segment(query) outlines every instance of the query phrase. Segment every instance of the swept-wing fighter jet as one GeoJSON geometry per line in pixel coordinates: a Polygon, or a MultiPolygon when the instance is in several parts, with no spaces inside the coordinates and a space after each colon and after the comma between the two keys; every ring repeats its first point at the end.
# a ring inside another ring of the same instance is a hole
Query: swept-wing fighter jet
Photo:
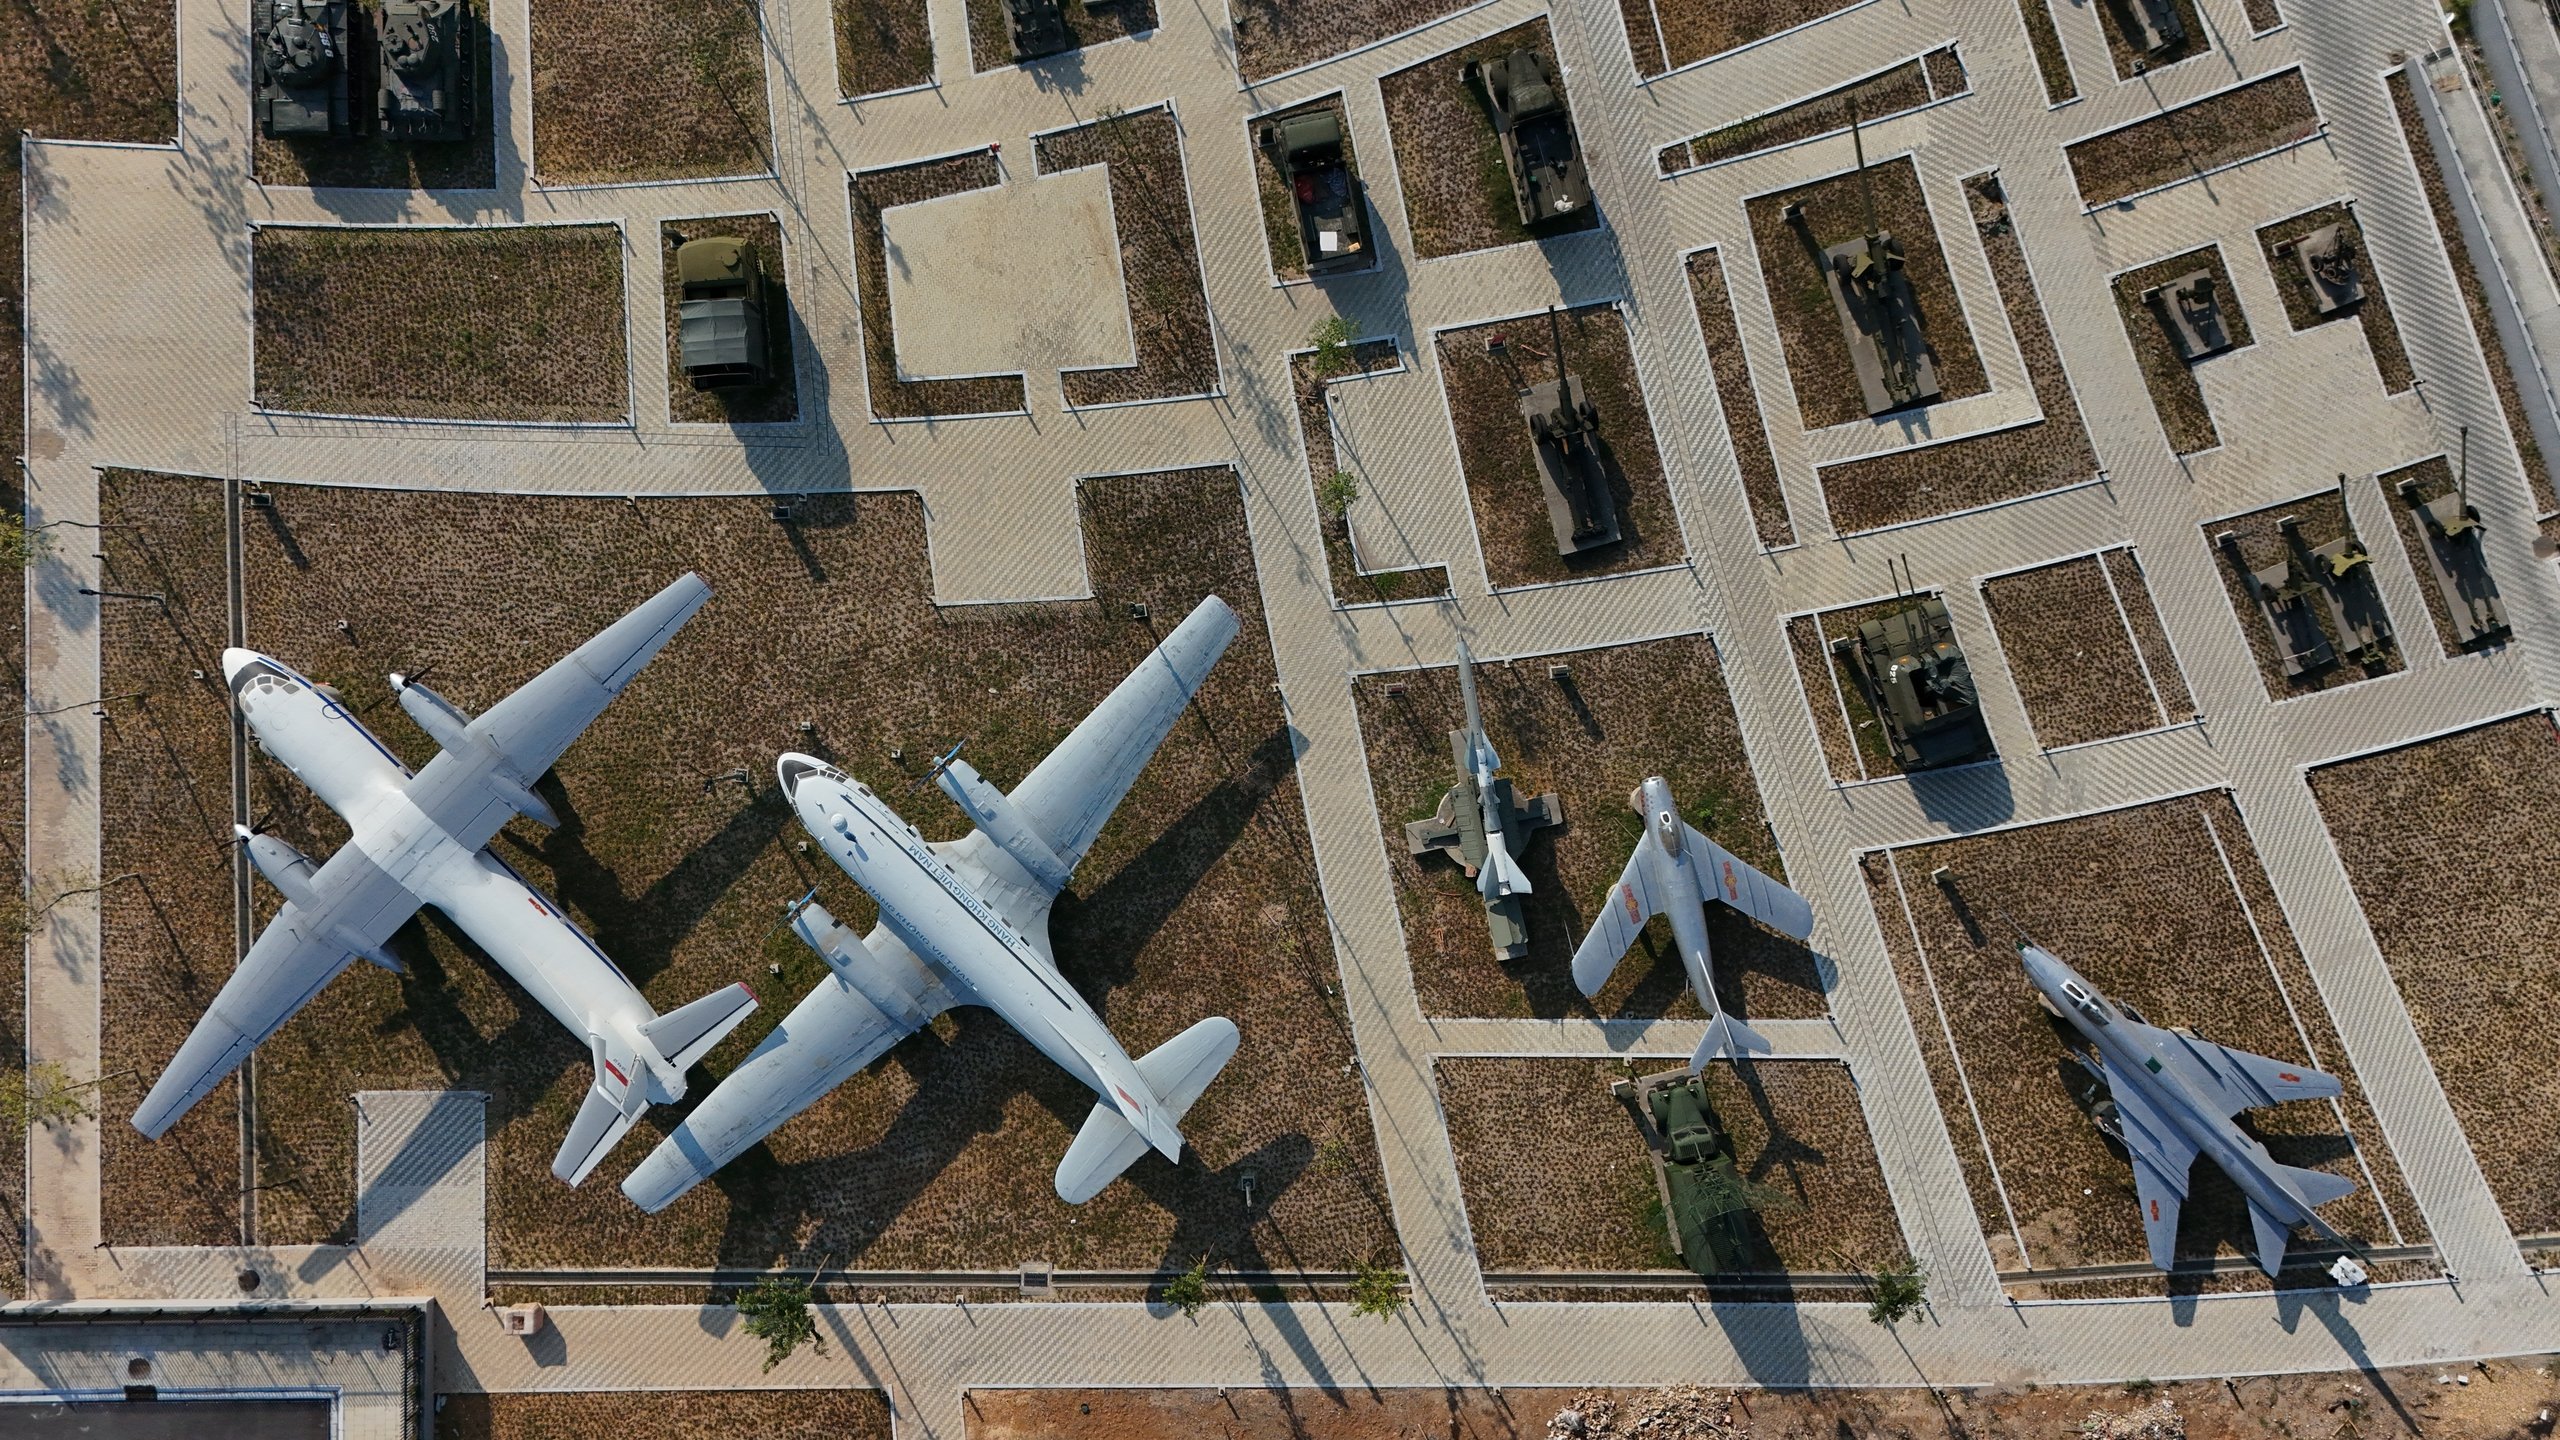
{"type": "Polygon", "coordinates": [[[155,1140],[357,957],[400,973],[385,942],[423,903],[440,910],[591,1050],[595,1079],[553,1163],[556,1177],[578,1184],[648,1106],[681,1098],[687,1070],[756,1007],[748,987],[736,983],[662,1016],[562,910],[484,847],[515,813],[555,827],[559,819],[531,787],[709,596],[708,584],[688,573],[475,719],[419,684],[390,676],[403,708],[442,750],[414,776],[331,692],[272,658],[234,647],[222,659],[235,702],[262,746],[348,822],[351,839],[321,866],[281,838],[240,829],[253,864],[285,901],[147,1095],[131,1123],[155,1140]]]}
{"type": "Polygon", "coordinates": [[[1087,1201],[1151,1147],[1178,1164],[1184,1143],[1176,1124],[1233,1055],[1240,1040],[1232,1020],[1211,1016],[1134,1061],[1055,966],[1047,930],[1051,905],[1109,817],[1238,630],[1238,617],[1220,598],[1209,596],[1007,796],[951,752],[935,765],[934,779],[978,827],[957,842],[929,843],[867,785],[812,757],[785,753],[777,763],[780,786],[816,842],[877,902],[880,924],[859,936],[808,895],[793,907],[790,924],[833,971],[625,1180],[622,1189],[644,1211],[656,1213],[945,1010],[964,1004],[986,1005],[1100,1097],[1055,1173],[1056,1192],[1071,1204],[1087,1201]]]}
{"type": "Polygon", "coordinates": [[[2173,1269],[2177,1228],[2192,1165],[2200,1152],[2220,1166],[2247,1199],[2262,1271],[2277,1276],[2293,1229],[2306,1223],[2340,1244],[2351,1243],[2320,1219],[2313,1208],[2353,1193],[2356,1182],[2327,1172],[2283,1165],[2232,1120],[2239,1111],[2293,1100],[2328,1098],[2342,1093],[2340,1080],[2313,1069],[2218,1045],[2181,1030],[2154,1028],[2113,1002],[2058,957],[2032,944],[2021,944],[2022,962],[2045,1007],[2074,1028],[2092,1046],[2131,1157],[2152,1263],[2163,1272],[2173,1269]]]}
{"type": "Polygon", "coordinates": [[[1689,1065],[1693,1076],[1717,1055],[1770,1051],[1768,1040],[1719,1007],[1714,991],[1703,905],[1721,902],[1801,942],[1812,933],[1812,907],[1803,896],[1720,847],[1682,820],[1666,779],[1656,776],[1646,778],[1630,797],[1630,804],[1645,820],[1644,832],[1613,890],[1573,957],[1571,973],[1585,997],[1597,995],[1653,914],[1667,915],[1694,994],[1712,1019],[1689,1065]]]}
{"type": "Polygon", "coordinates": [[[1458,645],[1458,669],[1465,714],[1465,728],[1449,732],[1458,783],[1445,792],[1434,816],[1405,826],[1409,852],[1417,857],[1435,850],[1447,853],[1475,883],[1483,900],[1491,942],[1502,959],[1518,959],[1529,948],[1520,897],[1532,892],[1532,884],[1517,862],[1536,830],[1562,824],[1560,799],[1551,792],[1520,806],[1510,782],[1496,777],[1503,763],[1483,730],[1470,650],[1463,640],[1458,645]]]}

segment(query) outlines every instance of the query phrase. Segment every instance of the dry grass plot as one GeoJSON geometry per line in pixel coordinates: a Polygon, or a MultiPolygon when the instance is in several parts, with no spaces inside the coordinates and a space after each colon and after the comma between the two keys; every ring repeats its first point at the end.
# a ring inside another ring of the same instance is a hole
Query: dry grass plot
{"type": "Polygon", "coordinates": [[[1106,165],[1136,353],[1135,366],[1067,372],[1062,378],[1069,405],[1085,406],[1210,394],[1219,387],[1218,361],[1185,180],[1181,130],[1170,109],[1160,108],[1115,117],[1039,138],[1035,148],[1041,172],[1052,173],[1098,164],[1106,165]]]}
{"type": "Polygon", "coordinates": [[[737,423],[789,421],[797,416],[791,315],[780,228],[775,215],[767,213],[664,222],[660,228],[660,240],[668,396],[671,418],[678,422],[737,423]],[[767,337],[772,379],[758,387],[697,391],[683,374],[678,325],[681,288],[676,268],[676,251],[686,240],[712,236],[735,236],[753,243],[768,290],[767,337]]]}
{"type": "Polygon", "coordinates": [[[2050,7],[2055,0],[2016,0],[2049,105],[2058,106],[2077,98],[2079,92],[2050,7]]]}
{"type": "Polygon", "coordinates": [[[567,184],[765,174],[774,168],[758,0],[546,0],[531,10],[535,175],[546,184],[567,184]]]}
{"type": "MultiPolygon", "coordinates": [[[[1338,605],[1446,597],[1451,591],[1447,565],[1432,565],[1410,570],[1361,571],[1346,512],[1325,502],[1323,486],[1337,473],[1337,457],[1325,391],[1335,376],[1321,375],[1313,353],[1292,356],[1292,379],[1295,407],[1311,482],[1318,487],[1320,532],[1333,595],[1338,605]]],[[[1400,362],[1393,340],[1363,342],[1350,347],[1348,376],[1397,366],[1400,362]]]]}
{"type": "Polygon", "coordinates": [[[1686,556],[1624,319],[1616,305],[1600,303],[1559,314],[1563,366],[1574,375],[1598,416],[1598,450],[1608,476],[1622,539],[1616,544],[1563,557],[1557,553],[1533,438],[1518,408],[1520,392],[1556,378],[1558,361],[1547,319],[1535,316],[1440,332],[1435,338],[1441,376],[1452,418],[1463,472],[1490,583],[1496,588],[1544,583],[1677,564],[1686,556]],[[1505,341],[1498,354],[1488,343],[1497,336],[1505,341]]]}
{"type": "MultiPolygon", "coordinates": [[[[1080,74],[1081,63],[1076,51],[1156,29],[1157,15],[1153,0],[1061,0],[1060,8],[1069,40],[1067,49],[1022,63],[1051,66],[1068,75],[1080,74]]],[[[1006,18],[1005,0],[966,0],[973,71],[983,73],[1017,63],[1006,18]]]]}
{"type": "Polygon", "coordinates": [[[464,11],[470,56],[469,77],[471,132],[465,139],[427,144],[391,140],[379,134],[374,119],[379,80],[379,9],[370,5],[351,6],[349,29],[351,109],[364,133],[333,137],[299,136],[271,137],[252,127],[253,173],[262,185],[412,189],[488,188],[495,184],[495,131],[491,57],[494,49],[485,4],[465,0],[464,11]]]}
{"type": "MultiPolygon", "coordinates": [[[[1384,77],[1380,85],[1415,253],[1424,260],[1532,239],[1520,222],[1499,142],[1483,98],[1461,75],[1470,61],[1492,65],[1517,48],[1537,53],[1564,96],[1572,80],[1561,73],[1547,21],[1541,18],[1384,77]]],[[[1564,225],[1540,228],[1539,239],[1598,227],[1596,205],[1564,225]]]]}
{"type": "Polygon", "coordinates": [[[2359,320],[2386,393],[2397,394],[2410,390],[2416,381],[2378,274],[2351,205],[2340,202],[2259,229],[2261,250],[2283,302],[2289,323],[2294,331],[2349,318],[2359,320]],[[2353,250],[2352,264],[2364,288],[2364,297],[2356,306],[2321,315],[2299,257],[2289,248],[2314,231],[2335,223],[2353,250]]]}
{"type": "MultiPolygon", "coordinates": [[[[629,502],[286,488],[245,536],[251,639],[335,685],[396,751],[419,760],[427,747],[387,695],[386,672],[427,673],[461,705],[480,709],[555,658],[567,637],[586,635],[683,569],[700,570],[718,594],[543,783],[563,827],[512,826],[493,848],[562,902],[662,1008],[745,978],[769,999],[695,1081],[712,1083],[825,973],[774,919],[813,883],[837,914],[866,927],[872,908],[850,882],[792,847],[797,828],[768,779],[777,750],[814,748],[887,793],[904,794],[921,759],[963,734],[992,780],[1010,786],[1205,593],[1221,593],[1243,613],[1242,633],[1061,898],[1051,929],[1062,970],[1139,1052],[1211,1012],[1239,1018],[1245,1048],[1185,1123],[1196,1152],[1182,1169],[1146,1163],[1085,1208],[1057,1201],[1049,1174],[1091,1098],[997,1019],[976,1009],[948,1015],[660,1216],[642,1217],[607,1183],[570,1191],[549,1176],[550,1157],[587,1081],[585,1051],[432,915],[393,940],[412,972],[344,974],[259,1052],[260,1237],[278,1244],[344,1238],[353,1220],[351,1090],[451,1086],[491,1093],[492,1262],[503,1266],[626,1264],[986,1268],[1038,1256],[1068,1267],[1339,1268],[1393,1254],[1384,1199],[1323,923],[1236,478],[1224,468],[1087,481],[1082,492],[1095,601],[937,611],[929,603],[923,510],[913,495],[820,498],[781,534],[758,497],[629,502]],[[1235,1202],[1235,1171],[1250,1164],[1262,1178],[1252,1217],[1235,1202]],[[443,578],[425,589],[377,577],[421,572],[443,578]],[[478,558],[419,565],[447,543],[478,558]]],[[[110,928],[110,975],[123,974],[133,1043],[174,1042],[228,964],[228,860],[200,893],[154,888],[178,935],[218,934],[211,955],[183,967],[139,890],[110,928]]],[[[165,868],[221,859],[167,838],[225,822],[220,754],[190,766],[191,791],[164,779],[167,746],[136,747],[110,788],[157,784],[168,800],[119,808],[152,828],[111,831],[110,846],[155,846],[165,868]],[[213,795],[210,820],[173,807],[213,795]]],[[[273,830],[315,855],[333,852],[344,826],[288,777],[260,760],[251,771],[253,807],[273,830]]],[[[238,1151],[214,1136],[222,1185],[168,1167],[115,1193],[154,1225],[230,1192],[238,1151]]],[[[926,792],[900,803],[930,837],[958,835],[957,815],[926,792]]],[[[661,1137],[674,1112],[657,1111],[605,1167],[618,1176],[661,1137]]],[[[219,1126],[233,1113],[218,1094],[197,1116],[219,1126]]],[[[158,1054],[120,1056],[155,1075],[158,1054]]]]}
{"type": "Polygon", "coordinates": [[[2299,68],[2278,72],[2070,145],[2065,152],[2086,206],[2099,207],[2282,148],[2321,132],[2322,124],[2299,68]]]}
{"type": "Polygon", "coordinates": [[[2222,442],[2190,363],[2180,356],[2158,308],[2144,298],[2147,292],[2201,268],[2213,276],[2220,315],[2234,350],[2253,344],[2249,324],[2218,246],[2208,246],[2149,264],[2118,276],[2114,284],[2115,301],[2154,406],[2173,451],[2182,455],[2214,448],[2222,442]]]}
{"type": "Polygon", "coordinates": [[[2510,1229],[2522,1235],[2560,1231],[2560,1157],[2548,1142],[2549,1118],[2560,1105],[2560,1044],[2546,1020],[2560,993],[2560,969],[2547,945],[2518,943],[2519,937],[2552,935],[2560,924],[2560,844],[2548,820],[2560,792],[2560,743],[2548,716],[2538,712],[2310,771],[2311,788],[2406,1009],[2510,1229]]]}
{"type": "Polygon", "coordinates": [[[1651,77],[1713,57],[1850,8],[1863,0],[1709,0],[1618,0],[1640,77],[1651,77]]]}
{"type": "MultiPolygon", "coordinates": [[[[1647,774],[1663,774],[1696,828],[1766,872],[1783,877],[1714,648],[1704,636],[1684,637],[1479,665],[1477,679],[1486,730],[1520,795],[1559,794],[1566,825],[1536,833],[1520,860],[1535,889],[1523,904],[1530,952],[1507,965],[1492,954],[1479,893],[1442,855],[1416,859],[1406,852],[1403,824],[1430,815],[1454,780],[1448,732],[1464,722],[1453,666],[1358,676],[1354,693],[1417,990],[1425,1014],[1454,1016],[1697,1015],[1666,921],[1657,918],[1597,999],[1585,1001],[1573,986],[1568,960],[1639,838],[1641,822],[1626,802],[1647,774]],[[1549,678],[1549,665],[1568,665],[1568,681],[1549,678]]],[[[1819,963],[1811,952],[1713,905],[1708,912],[1720,1004],[1745,1017],[1802,1017],[1826,1014],[1819,963]]]]}
{"type": "MultiPolygon", "coordinates": [[[[2281,699],[2399,671],[2404,667],[2397,635],[2381,647],[2382,653],[2360,664],[2347,658],[2342,637],[2320,596],[2312,594],[2307,601],[2324,637],[2337,651],[2336,662],[2286,677],[2276,640],[2249,585],[2249,578],[2216,538],[2227,531],[2236,538],[2243,565],[2250,569],[2268,569],[2283,561],[2289,550],[2278,523],[2287,516],[2298,520],[2303,545],[2316,549],[2352,532],[2341,490],[2333,489],[2205,525],[2202,530],[2237,618],[2271,698],[2281,699]]],[[[2361,537],[2369,551],[2377,537],[2361,537]]]]}
{"type": "MultiPolygon", "coordinates": [[[[1658,1059],[1627,1069],[1612,1061],[1500,1057],[1441,1059],[1436,1073],[1479,1262],[1487,1271],[1683,1269],[1669,1249],[1658,1188],[1646,1145],[1626,1106],[1608,1093],[1612,1080],[1664,1068],[1658,1059]]],[[[1848,1067],[1825,1061],[1715,1062],[1707,1070],[1709,1099],[1732,1140],[1738,1169],[1746,1181],[1765,1188],[1759,1209],[1770,1261],[1785,1271],[1837,1273],[1850,1264],[1870,1270],[1905,1258],[1907,1253],[1848,1067]]]]}
{"type": "Polygon", "coordinates": [[[702,1440],[706,1437],[748,1435],[760,1440],[890,1440],[892,1429],[886,1397],[876,1390],[647,1391],[496,1394],[462,1391],[439,1394],[434,1430],[440,1440],[565,1440],[569,1437],[609,1434],[620,1440],[702,1440]]]}
{"type": "Polygon", "coordinates": [[[905,380],[898,377],[882,214],[888,209],[1000,184],[1002,175],[993,152],[974,150],[951,156],[851,175],[849,188],[862,335],[871,414],[878,419],[921,419],[1019,413],[1025,409],[1025,385],[1020,375],[905,380]]]}
{"type": "Polygon", "coordinates": [[[934,80],[931,32],[925,0],[834,0],[833,8],[839,87],[845,98],[857,98],[923,86],[934,80]]]}
{"type": "Polygon", "coordinates": [[[1718,163],[1849,130],[1853,109],[1862,124],[1872,124],[1966,92],[1970,86],[1955,46],[1947,46],[1863,79],[1661,149],[1657,166],[1665,174],[1718,163]]]}
{"type": "Polygon", "coordinates": [[[1709,249],[1691,254],[1685,261],[1695,308],[1712,367],[1718,400],[1760,543],[1771,548],[1793,545],[1796,537],[1754,386],[1748,356],[1742,343],[1720,251],[1709,249]]]}
{"type": "Polygon", "coordinates": [[[611,224],[443,229],[260,227],[252,231],[256,404],[269,410],[485,421],[598,422],[620,420],[629,412],[624,327],[622,232],[611,224]]]}
{"type": "Polygon", "coordinates": [[[1823,467],[1818,474],[1835,530],[1849,534],[2003,502],[2094,480],[2099,466],[1997,176],[1985,173],[1965,181],[1968,205],[2042,416],[2033,421],[1938,444],[1893,451],[1823,467]]]}
{"type": "MultiPolygon", "coordinates": [[[[1863,861],[1875,906],[1987,1239],[2002,1270],[2140,1262],[2147,1253],[2128,1162],[2106,1142],[2072,1097],[2077,1073],[2062,1060],[2069,1031],[2040,1008],[2020,964],[2010,920],[2155,1026],[2189,1026],[2216,1043],[2307,1062],[2339,1076],[2347,1087],[2341,1103],[2302,1102],[2243,1114],[2279,1162],[2355,1177],[2361,1188],[2321,1212],[2332,1225],[2370,1247],[2424,1242],[2423,1228],[2229,794],[2209,793],[1871,855],[1863,861]],[[2125,884],[2124,856],[2147,856],[2142,884],[2125,884]],[[1950,887],[1930,883],[1939,866],[1948,868],[1950,887]]],[[[2196,1165],[2181,1230],[2181,1261],[2254,1252],[2245,1201],[2215,1165],[2196,1165]]],[[[2286,1282],[2328,1284],[2314,1243],[2296,1244],[2286,1282]]],[[[2212,1283],[2265,1286],[2255,1270],[2212,1283]]],[[[2172,1284],[2191,1289],[2202,1277],[2181,1275],[2172,1284]]]]}
{"type": "Polygon", "coordinates": [[[2194,710],[2132,550],[2118,549],[1987,580],[1983,586],[1985,601],[2039,744],[2051,749],[2144,732],[2193,718],[2194,710]]]}
{"type": "MultiPolygon", "coordinates": [[[[1823,246],[1862,235],[1865,225],[1862,181],[1854,170],[1748,201],[1747,210],[1765,282],[1807,429],[1868,419],[1864,399],[1825,279],[1825,258],[1807,249],[1802,230],[1785,222],[1781,214],[1790,203],[1802,203],[1805,222],[1823,246]]],[[[1988,381],[1955,290],[1914,162],[1907,157],[1872,164],[1865,183],[1872,185],[1877,222],[1903,247],[1907,277],[1926,341],[1935,358],[1942,400],[1955,400],[1988,391],[1988,381]]]]}
{"type": "Polygon", "coordinates": [[[1473,0],[1229,0],[1238,70],[1247,82],[1258,82],[1402,33],[1466,7],[1473,0]]]}

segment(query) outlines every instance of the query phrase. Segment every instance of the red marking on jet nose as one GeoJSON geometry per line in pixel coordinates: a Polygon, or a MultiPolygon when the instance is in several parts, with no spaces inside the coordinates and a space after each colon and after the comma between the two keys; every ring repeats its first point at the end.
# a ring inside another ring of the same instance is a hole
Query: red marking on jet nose
{"type": "Polygon", "coordinates": [[[2159,1208],[2156,1199],[2149,1202],[2149,1206],[2150,1218],[2156,1222],[2159,1218],[2159,1208]]]}

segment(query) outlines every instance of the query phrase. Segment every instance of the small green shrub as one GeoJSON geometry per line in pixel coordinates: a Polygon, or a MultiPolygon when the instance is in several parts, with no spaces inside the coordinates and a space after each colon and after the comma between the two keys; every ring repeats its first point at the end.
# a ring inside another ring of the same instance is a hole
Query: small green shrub
{"type": "Polygon", "coordinates": [[[1180,1311],[1187,1318],[1196,1316],[1210,1302],[1205,1256],[1189,1269],[1164,1285],[1162,1293],[1165,1301],[1180,1311]]]}
{"type": "Polygon", "coordinates": [[[1352,1284],[1352,1313],[1356,1316],[1374,1315],[1383,1319],[1395,1316],[1408,1301],[1403,1289],[1404,1276],[1401,1271],[1373,1265],[1364,1261],[1359,1264],[1356,1277],[1352,1284]]]}
{"type": "Polygon", "coordinates": [[[812,1291],[809,1282],[786,1276],[768,1276],[734,1300],[748,1334],[765,1341],[767,1350],[763,1368],[768,1372],[805,1344],[813,1344],[820,1355],[826,1353],[824,1340],[818,1333],[812,1305],[812,1291]]]}

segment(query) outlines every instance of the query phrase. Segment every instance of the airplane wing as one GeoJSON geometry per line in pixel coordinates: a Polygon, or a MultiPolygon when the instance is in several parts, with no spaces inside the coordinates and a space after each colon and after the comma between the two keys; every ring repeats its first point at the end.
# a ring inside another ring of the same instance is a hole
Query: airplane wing
{"type": "MultiPolygon", "coordinates": [[[[699,1103],[622,1183],[623,1193],[644,1212],[655,1213],[832,1091],[954,1002],[946,992],[934,991],[911,1026],[888,1016],[841,977],[823,979],[758,1047],[699,1103]]],[[[863,944],[882,956],[913,957],[886,927],[875,927],[863,944]]]]}
{"type": "Polygon", "coordinates": [[[1577,986],[1586,997],[1600,991],[1650,918],[1662,910],[1662,898],[1655,895],[1646,880],[1646,855],[1655,844],[1651,829],[1646,829],[1573,957],[1571,970],[1577,986]]]}
{"type": "Polygon", "coordinates": [[[2189,1189],[2189,1174],[2198,1150],[2161,1112],[2146,1091],[2131,1083],[2118,1083],[2110,1078],[2110,1095],[2115,1101],[2124,1139],[2134,1167],[2138,1202],[2154,1266],[2165,1271],[2173,1268],[2180,1212],[2189,1189]]]}
{"type": "Polygon", "coordinates": [[[1815,919],[1808,899],[1737,857],[1686,824],[1685,857],[1697,879],[1700,896],[1726,904],[1799,941],[1809,938],[1815,919]]]}
{"type": "Polygon", "coordinates": [[[1075,867],[1237,632],[1239,619],[1223,599],[1209,596],[1022,781],[1009,798],[1067,869],[1075,867]]]}
{"type": "Polygon", "coordinates": [[[308,925],[295,905],[284,905],[248,952],[164,1070],[132,1118],[132,1125],[146,1137],[157,1139],[356,958],[344,944],[308,925]]]}
{"type": "Polygon", "coordinates": [[[2301,1099],[2321,1099],[2340,1095],[2343,1086],[2337,1078],[2311,1068],[2228,1047],[2172,1030],[2161,1050],[2167,1062],[2175,1066],[2207,1096],[2219,1100],[2227,1116],[2241,1111],[2301,1099]]]}
{"type": "Polygon", "coordinates": [[[542,776],[710,596],[710,587],[697,575],[687,573],[470,722],[469,732],[491,739],[512,770],[528,784],[542,776]]]}

